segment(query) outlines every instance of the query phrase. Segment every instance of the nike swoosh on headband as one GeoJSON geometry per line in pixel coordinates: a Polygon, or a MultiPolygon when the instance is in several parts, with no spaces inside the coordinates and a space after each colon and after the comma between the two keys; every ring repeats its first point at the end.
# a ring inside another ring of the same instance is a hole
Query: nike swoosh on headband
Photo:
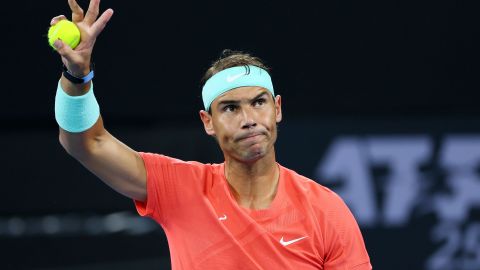
{"type": "Polygon", "coordinates": [[[239,74],[233,75],[233,76],[231,75],[227,76],[226,81],[228,82],[232,82],[239,78],[240,78],[240,77],[245,75],[245,73],[241,73],[239,74]]]}

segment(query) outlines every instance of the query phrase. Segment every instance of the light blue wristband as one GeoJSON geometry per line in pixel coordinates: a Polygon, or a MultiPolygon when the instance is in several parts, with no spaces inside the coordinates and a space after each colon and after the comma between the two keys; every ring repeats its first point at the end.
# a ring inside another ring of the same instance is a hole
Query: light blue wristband
{"type": "Polygon", "coordinates": [[[60,81],[58,84],[55,100],[55,118],[59,126],[66,131],[74,133],[79,133],[89,129],[96,123],[100,115],[100,111],[98,103],[93,92],[93,81],[91,87],[86,94],[79,96],[71,96],[65,93],[61,86],[60,81]]]}

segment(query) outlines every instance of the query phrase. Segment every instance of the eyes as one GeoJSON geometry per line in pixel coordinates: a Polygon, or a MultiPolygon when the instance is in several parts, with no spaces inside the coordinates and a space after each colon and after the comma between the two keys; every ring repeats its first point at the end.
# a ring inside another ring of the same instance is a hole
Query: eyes
{"type": "MultiPolygon", "coordinates": [[[[239,107],[239,105],[235,104],[228,104],[224,106],[223,105],[222,110],[224,112],[235,112],[239,107]]],[[[265,98],[261,97],[262,98],[255,99],[251,104],[251,106],[256,107],[262,107],[267,101],[265,98]]]]}
{"type": "Polygon", "coordinates": [[[261,106],[265,104],[266,103],[266,99],[264,98],[258,98],[260,99],[256,99],[253,103],[254,106],[261,106]]]}
{"type": "Polygon", "coordinates": [[[235,105],[227,105],[225,106],[224,106],[222,110],[225,112],[231,112],[235,111],[235,109],[239,106],[235,105]]]}

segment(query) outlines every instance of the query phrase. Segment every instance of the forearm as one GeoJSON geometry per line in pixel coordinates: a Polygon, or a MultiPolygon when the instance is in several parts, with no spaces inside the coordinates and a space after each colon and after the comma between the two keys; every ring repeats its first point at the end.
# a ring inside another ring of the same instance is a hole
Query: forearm
{"type": "MultiPolygon", "coordinates": [[[[102,139],[107,133],[103,125],[103,121],[98,114],[98,118],[92,118],[92,121],[95,121],[91,127],[81,132],[70,132],[66,130],[60,124],[60,130],[59,139],[61,144],[70,155],[80,158],[82,156],[93,150],[96,145],[100,143],[102,139]]],[[[92,83],[90,80],[86,83],[77,84],[70,81],[62,74],[60,81],[60,88],[56,91],[62,91],[69,96],[81,96],[88,93],[92,87],[92,83]]],[[[73,76],[82,77],[90,72],[88,66],[80,68],[78,72],[73,76]]]]}

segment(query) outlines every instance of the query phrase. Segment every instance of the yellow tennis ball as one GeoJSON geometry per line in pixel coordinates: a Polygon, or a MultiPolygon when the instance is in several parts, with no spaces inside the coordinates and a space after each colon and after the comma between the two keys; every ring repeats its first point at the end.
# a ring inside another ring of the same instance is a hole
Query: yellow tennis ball
{"type": "Polygon", "coordinates": [[[57,23],[49,28],[48,33],[48,40],[51,47],[55,48],[53,44],[58,38],[68,45],[73,49],[79,44],[80,40],[80,32],[77,26],[73,22],[66,20],[62,20],[57,23]]]}

